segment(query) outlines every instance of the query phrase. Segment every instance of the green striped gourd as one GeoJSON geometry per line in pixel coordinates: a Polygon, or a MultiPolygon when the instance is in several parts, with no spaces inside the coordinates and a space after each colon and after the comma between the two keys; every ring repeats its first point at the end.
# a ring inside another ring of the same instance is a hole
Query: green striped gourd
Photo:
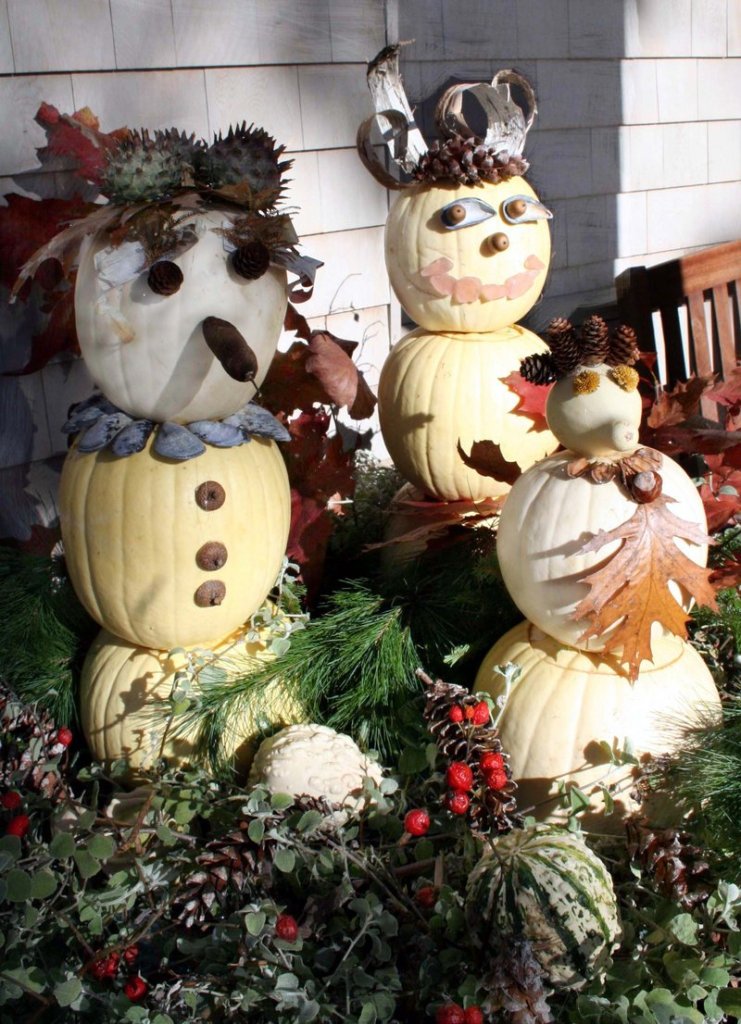
{"type": "Polygon", "coordinates": [[[576,834],[541,826],[525,830],[518,830],[497,839],[493,850],[485,854],[471,873],[466,893],[467,915],[470,923],[485,943],[489,937],[521,937],[527,939],[550,984],[557,988],[577,989],[603,969],[620,931],[616,901],[611,879],[603,863],[576,834]]]}

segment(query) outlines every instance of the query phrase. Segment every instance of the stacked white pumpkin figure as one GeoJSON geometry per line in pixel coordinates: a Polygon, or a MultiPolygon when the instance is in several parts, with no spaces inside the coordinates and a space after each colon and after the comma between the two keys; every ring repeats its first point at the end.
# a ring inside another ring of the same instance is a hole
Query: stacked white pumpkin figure
{"type": "Polygon", "coordinates": [[[379,416],[384,441],[399,472],[425,497],[444,501],[477,500],[506,493],[510,486],[505,478],[553,451],[558,443],[550,432],[516,411],[521,399],[504,381],[527,353],[546,348],[536,335],[515,323],[535,305],[544,284],[550,256],[549,212],[522,176],[528,165],[521,157],[526,135],[535,115],[535,97],[527,81],[512,71],[498,72],[492,84],[458,85],[445,92],[435,114],[442,140],[428,148],[416,126],[398,74],[399,47],[389,47],[369,65],[368,79],[377,112],[360,127],[357,144],[366,166],[381,183],[400,191],[386,225],[386,263],[392,286],[404,310],[420,326],[397,342],[384,364],[379,383],[379,416]],[[500,479],[482,474],[464,461],[476,441],[493,441],[506,471],[500,479]],[[370,138],[373,127],[381,128],[392,156],[412,180],[401,183],[386,172],[370,138]],[[477,139],[462,115],[463,98],[468,94],[479,101],[488,121],[484,139],[477,139]],[[525,90],[529,108],[525,113],[510,96],[511,83],[525,90]]]}
{"type": "MultiPolygon", "coordinates": [[[[242,126],[208,146],[175,132],[131,132],[107,158],[103,190],[110,202],[91,216],[79,256],[75,297],[76,324],[82,355],[101,393],[74,408],[66,429],[77,437],[64,465],[60,493],[60,517],[67,568],[81,602],[102,627],[83,668],[80,703],[84,731],[94,757],[106,761],[126,758],[133,770],[152,767],[161,755],[182,762],[193,753],[193,737],[170,725],[166,701],[196,648],[210,649],[237,673],[266,653],[264,642],[245,643],[250,617],[262,605],[280,570],[290,527],[290,494],[285,464],[273,438],[288,440],[287,430],[251,400],[266,374],[278,343],[287,303],[287,267],[296,266],[295,237],[289,218],[275,210],[287,164],[265,131],[242,126]]],[[[279,686],[259,711],[276,724],[297,721],[297,704],[279,686]]],[[[229,750],[250,742],[258,731],[254,715],[232,725],[229,750]]],[[[56,252],[64,250],[65,238],[55,239],[56,252]]]]}
{"type": "MultiPolygon", "coordinates": [[[[521,806],[534,805],[539,817],[559,818],[562,787],[577,786],[592,803],[586,820],[619,827],[623,814],[641,807],[641,796],[635,792],[636,760],[680,749],[688,730],[719,715],[720,701],[713,680],[701,657],[683,637],[692,597],[713,601],[704,566],[707,559],[706,516],[695,485],[678,464],[659,452],[638,446],[641,405],[633,363],[638,355],[634,333],[624,326],[611,333],[600,317],[589,317],[578,336],[567,320],[553,320],[547,335],[552,352],[524,360],[521,374],[534,384],[554,383],[545,408],[550,428],[566,448],[530,468],[514,483],[501,515],[497,545],[502,575],[513,599],[528,620],[505,635],[486,656],[474,685],[506,701],[500,725],[502,742],[509,751],[521,806]],[[514,683],[500,671],[509,662],[521,669],[514,683]]],[[[678,812],[656,800],[650,809],[657,819],[678,812]]]]}

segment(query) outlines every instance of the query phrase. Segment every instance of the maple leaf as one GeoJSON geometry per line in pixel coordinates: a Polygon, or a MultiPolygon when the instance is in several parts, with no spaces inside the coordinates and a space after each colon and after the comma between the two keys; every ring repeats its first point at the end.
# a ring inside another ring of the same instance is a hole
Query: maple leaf
{"type": "Polygon", "coordinates": [[[708,530],[713,531],[718,530],[741,512],[741,469],[724,461],[723,455],[706,455],[705,458],[709,471],[699,489],[708,521],[708,530]]]}
{"type": "Polygon", "coordinates": [[[656,621],[673,633],[685,638],[688,614],[669,591],[669,581],[675,581],[699,603],[717,609],[714,589],[709,581],[710,570],[699,566],[680,550],[673,540],[678,538],[700,545],[708,543],[708,537],[696,524],[677,518],[668,509],[669,498],[661,496],[652,502],[639,505],[631,518],[613,530],[599,531],[579,549],[579,554],[593,552],[616,540],[622,541],[621,547],[595,571],[584,577],[583,582],[590,586],[590,592],[577,606],[571,617],[576,620],[586,620],[587,627],[578,640],[601,636],[613,627],[617,627],[605,639],[605,651],[621,651],[620,662],[628,666],[630,680],[636,681],[642,660],[651,660],[651,626],[656,621]]]}
{"type": "Polygon", "coordinates": [[[536,385],[531,383],[523,378],[519,371],[513,371],[501,380],[507,387],[518,395],[520,402],[513,412],[517,414],[530,417],[533,421],[535,430],[543,430],[548,429],[545,414],[545,409],[547,398],[552,386],[536,385]]]}
{"type": "Polygon", "coordinates": [[[490,440],[473,442],[470,454],[466,454],[459,441],[457,445],[458,454],[468,468],[473,469],[481,475],[490,477],[500,482],[513,483],[520,476],[522,471],[517,463],[506,460],[502,454],[499,446],[490,440]]]}
{"type": "Polygon", "coordinates": [[[685,382],[679,382],[672,391],[662,390],[655,401],[647,420],[647,425],[654,430],[683,423],[698,410],[700,400],[714,384],[715,376],[705,377],[692,376],[685,382]]]}
{"type": "Polygon", "coordinates": [[[365,419],[372,415],[376,402],[375,397],[341,341],[328,332],[315,331],[310,335],[309,346],[310,354],[305,363],[307,372],[317,378],[324,389],[331,403],[340,406],[347,406],[350,415],[356,419],[365,419]]]}
{"type": "Polygon", "coordinates": [[[47,146],[36,151],[40,161],[44,165],[53,157],[68,158],[69,166],[81,177],[96,184],[101,182],[107,153],[124,136],[128,134],[128,129],[120,129],[112,133],[101,133],[99,121],[87,106],[71,115],[64,114],[51,104],[41,103],[34,120],[45,130],[47,137],[47,146]]]}

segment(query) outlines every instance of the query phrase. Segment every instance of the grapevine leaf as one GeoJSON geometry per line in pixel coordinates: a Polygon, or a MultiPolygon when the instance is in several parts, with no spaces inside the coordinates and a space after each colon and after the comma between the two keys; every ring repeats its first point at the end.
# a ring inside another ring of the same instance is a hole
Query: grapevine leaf
{"type": "Polygon", "coordinates": [[[605,651],[622,651],[621,662],[628,666],[630,678],[636,680],[641,661],[651,658],[651,625],[656,621],[672,632],[684,638],[689,615],[669,591],[669,581],[678,582],[698,603],[717,609],[714,590],[709,581],[710,571],[698,565],[679,549],[673,539],[679,538],[701,546],[709,539],[696,524],[676,518],[667,508],[668,498],[661,496],[653,502],[639,505],[631,519],[610,531],[599,531],[581,547],[580,553],[593,552],[616,540],[622,541],[621,547],[596,570],[582,580],[590,586],[590,592],[577,606],[571,617],[588,623],[579,641],[604,635],[612,626],[616,627],[606,638],[605,651]]]}

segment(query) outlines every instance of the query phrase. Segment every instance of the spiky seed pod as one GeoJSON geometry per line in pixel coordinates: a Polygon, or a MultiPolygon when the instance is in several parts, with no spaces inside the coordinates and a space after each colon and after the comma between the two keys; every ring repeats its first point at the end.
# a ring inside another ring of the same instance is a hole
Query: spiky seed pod
{"type": "Polygon", "coordinates": [[[709,867],[702,849],[691,842],[691,836],[686,832],[674,829],[652,829],[642,821],[631,819],[627,825],[629,848],[632,859],[641,865],[654,882],[658,890],[662,895],[679,903],[687,910],[706,900],[712,891],[709,876],[709,867]]]}
{"type": "Polygon", "coordinates": [[[255,280],[261,277],[268,269],[270,262],[270,251],[260,240],[254,240],[238,247],[232,257],[232,263],[235,271],[242,277],[248,280],[255,280]]]}
{"type": "Polygon", "coordinates": [[[62,754],[67,744],[58,742],[59,729],[49,714],[30,705],[24,704],[4,687],[0,685],[0,792],[10,789],[37,792],[57,803],[67,798],[68,789],[59,771],[48,764],[62,754]]]}
{"type": "Polygon", "coordinates": [[[527,357],[520,362],[520,375],[529,382],[536,385],[547,385],[554,382],[558,376],[552,353],[542,354],[537,353],[527,357]]]}
{"type": "Polygon", "coordinates": [[[291,166],[292,160],[281,161],[280,157],[284,151],[285,146],[276,146],[274,139],[265,131],[243,122],[241,126],[231,127],[225,137],[220,134],[216,136],[211,146],[197,154],[196,167],[196,179],[199,184],[216,189],[245,183],[250,188],[252,209],[265,210],[275,205],[283,192],[282,175],[291,166]]]}
{"type": "Polygon", "coordinates": [[[611,367],[623,364],[630,366],[640,358],[640,354],[636,332],[630,327],[626,325],[621,325],[613,332],[610,342],[609,351],[605,360],[611,367]]]}
{"type": "Polygon", "coordinates": [[[502,834],[522,825],[523,819],[517,812],[515,793],[517,787],[512,778],[508,755],[503,749],[496,729],[489,723],[476,726],[473,720],[473,710],[482,702],[463,687],[440,680],[433,680],[418,671],[427,688],[426,705],[424,713],[425,722],[441,753],[449,761],[467,764],[473,773],[474,788],[468,814],[472,828],[481,833],[502,834]],[[503,772],[506,776],[506,783],[497,789],[490,788],[481,767],[481,760],[488,752],[501,756],[503,772]],[[463,720],[451,720],[450,711],[454,706],[463,710],[463,720]]]}
{"type": "Polygon", "coordinates": [[[609,329],[603,318],[593,313],[581,325],[581,362],[585,365],[596,365],[605,362],[610,346],[609,329]]]}
{"type": "Polygon", "coordinates": [[[547,327],[544,339],[551,350],[553,361],[557,376],[565,376],[572,372],[579,364],[581,360],[581,350],[577,340],[575,331],[571,323],[567,319],[558,317],[552,320],[547,327]]]}
{"type": "Polygon", "coordinates": [[[179,160],[183,171],[183,178],[188,176],[192,179],[198,153],[205,148],[205,141],[196,138],[195,133],[188,135],[184,132],[173,127],[166,130],[155,130],[154,135],[155,145],[160,149],[169,151],[179,160]]]}
{"type": "Polygon", "coordinates": [[[146,129],[133,131],[114,149],[107,154],[101,192],[115,204],[156,201],[167,197],[182,185],[184,167],[179,145],[172,150],[163,136],[159,142],[151,137],[146,129]]]}
{"type": "Polygon", "coordinates": [[[501,161],[493,148],[485,146],[480,139],[455,136],[444,140],[433,142],[412,172],[414,179],[424,182],[434,182],[440,180],[452,180],[460,184],[474,185],[484,181],[495,183],[523,173],[528,169],[528,163],[519,157],[512,157],[507,161],[501,161]]]}
{"type": "Polygon", "coordinates": [[[151,290],[157,295],[168,296],[175,294],[183,283],[183,272],[177,264],[169,260],[159,260],[151,266],[148,274],[147,282],[151,290]]]}

